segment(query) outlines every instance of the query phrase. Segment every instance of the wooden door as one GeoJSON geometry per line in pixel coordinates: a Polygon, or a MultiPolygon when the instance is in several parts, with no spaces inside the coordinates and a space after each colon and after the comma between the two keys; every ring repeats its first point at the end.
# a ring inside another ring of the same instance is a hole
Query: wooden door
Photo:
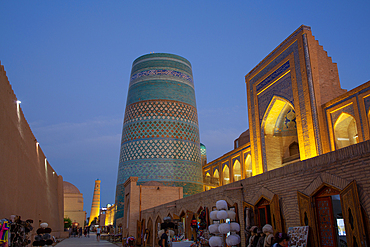
{"type": "Polygon", "coordinates": [[[192,233],[192,229],[190,225],[191,225],[191,221],[194,214],[193,212],[189,211],[186,212],[185,225],[184,227],[185,231],[185,237],[189,239],[190,241],[192,233]]]}
{"type": "Polygon", "coordinates": [[[300,217],[300,225],[303,226],[310,226],[308,240],[312,247],[313,246],[318,246],[316,235],[316,223],[314,213],[313,211],[310,197],[298,191],[297,193],[300,217]]]}
{"type": "Polygon", "coordinates": [[[270,203],[271,221],[273,227],[274,233],[275,234],[278,232],[282,232],[283,230],[282,222],[281,217],[280,210],[279,197],[275,194],[273,197],[273,198],[270,203]]]}
{"type": "Polygon", "coordinates": [[[147,226],[148,224],[148,232],[146,238],[147,238],[146,245],[149,246],[154,246],[153,243],[154,237],[155,235],[153,229],[153,224],[151,219],[149,219],[147,226]]]}
{"type": "Polygon", "coordinates": [[[320,246],[323,247],[333,247],[337,246],[336,241],[336,237],[337,237],[334,226],[333,211],[331,199],[330,195],[326,197],[319,197],[315,198],[316,204],[317,219],[319,235],[320,246]]]}
{"type": "Polygon", "coordinates": [[[358,194],[356,181],[352,181],[340,194],[342,212],[344,220],[346,232],[346,238],[348,246],[367,246],[366,238],[364,229],[364,225],[361,213],[361,208],[359,199],[358,194]]]}
{"type": "Polygon", "coordinates": [[[139,245],[141,245],[141,228],[142,230],[141,225],[141,221],[139,220],[137,220],[137,230],[136,243],[139,245]]]}
{"type": "Polygon", "coordinates": [[[243,203],[244,215],[245,227],[249,226],[253,226],[257,224],[256,220],[255,219],[255,209],[254,205],[244,202],[243,203]]]}
{"type": "Polygon", "coordinates": [[[145,231],[146,227],[145,229],[145,220],[142,220],[141,225],[141,245],[144,245],[145,239],[144,240],[145,231]]]}

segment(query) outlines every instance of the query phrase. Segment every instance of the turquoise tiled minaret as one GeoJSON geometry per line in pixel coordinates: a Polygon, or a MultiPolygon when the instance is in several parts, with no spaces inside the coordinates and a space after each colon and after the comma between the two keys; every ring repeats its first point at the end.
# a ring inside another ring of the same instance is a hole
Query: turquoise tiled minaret
{"type": "Polygon", "coordinates": [[[124,182],[131,176],[138,176],[138,184],[150,181],[157,181],[169,186],[178,186],[183,187],[184,196],[191,195],[202,191],[202,173],[198,121],[191,63],[189,61],[177,55],[162,53],[154,53],[139,57],[133,62],[123,127],[116,193],[117,212],[115,218],[123,218],[124,182]]]}

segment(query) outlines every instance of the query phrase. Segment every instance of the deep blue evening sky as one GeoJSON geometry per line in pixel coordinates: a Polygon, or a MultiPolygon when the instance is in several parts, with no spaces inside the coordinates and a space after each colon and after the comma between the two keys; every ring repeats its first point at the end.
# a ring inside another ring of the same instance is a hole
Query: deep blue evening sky
{"type": "Polygon", "coordinates": [[[342,88],[351,89],[370,80],[369,46],[370,34],[370,1],[159,1],[0,1],[0,61],[4,66],[13,89],[19,100],[25,116],[49,161],[58,174],[78,187],[84,196],[84,207],[89,216],[95,178],[101,179],[101,205],[114,202],[123,117],[132,62],[138,57],[149,52],[165,52],[177,54],[186,58],[192,63],[200,127],[201,142],[207,146],[208,160],[212,160],[231,150],[235,139],[248,127],[244,76],[278,45],[302,24],[311,26],[313,34],[338,66],[342,88]]]}

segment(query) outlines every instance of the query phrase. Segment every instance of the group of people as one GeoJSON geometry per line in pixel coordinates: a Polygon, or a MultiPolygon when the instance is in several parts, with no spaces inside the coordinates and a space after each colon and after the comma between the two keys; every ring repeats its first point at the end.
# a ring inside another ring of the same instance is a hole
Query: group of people
{"type": "Polygon", "coordinates": [[[247,227],[246,231],[246,235],[247,247],[283,247],[288,246],[288,245],[290,238],[286,233],[279,232],[275,234],[275,237],[273,234],[273,229],[271,225],[267,224],[262,228],[262,232],[257,226],[247,227]]]}
{"type": "MultiPolygon", "coordinates": [[[[70,228],[70,236],[77,237],[81,238],[83,233],[85,237],[90,237],[90,228],[91,227],[87,226],[83,229],[82,227],[74,227],[70,228]]],[[[101,228],[99,227],[97,227],[96,230],[96,236],[98,243],[100,240],[101,228]]]]}
{"type": "Polygon", "coordinates": [[[77,237],[81,238],[83,233],[85,237],[91,237],[89,236],[90,230],[90,228],[89,227],[85,227],[84,229],[81,227],[74,227],[70,228],[70,236],[77,237]]]}

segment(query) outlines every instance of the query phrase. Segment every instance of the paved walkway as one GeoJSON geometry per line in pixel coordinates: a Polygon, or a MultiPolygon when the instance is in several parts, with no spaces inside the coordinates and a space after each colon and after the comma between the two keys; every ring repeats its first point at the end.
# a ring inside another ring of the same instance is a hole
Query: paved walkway
{"type": "Polygon", "coordinates": [[[117,245],[111,243],[105,240],[100,240],[99,243],[96,239],[96,234],[94,233],[90,233],[90,238],[82,236],[81,238],[75,237],[77,238],[72,237],[64,240],[56,245],[58,247],[71,247],[84,246],[86,247],[91,246],[110,247],[117,247],[117,245]]]}

